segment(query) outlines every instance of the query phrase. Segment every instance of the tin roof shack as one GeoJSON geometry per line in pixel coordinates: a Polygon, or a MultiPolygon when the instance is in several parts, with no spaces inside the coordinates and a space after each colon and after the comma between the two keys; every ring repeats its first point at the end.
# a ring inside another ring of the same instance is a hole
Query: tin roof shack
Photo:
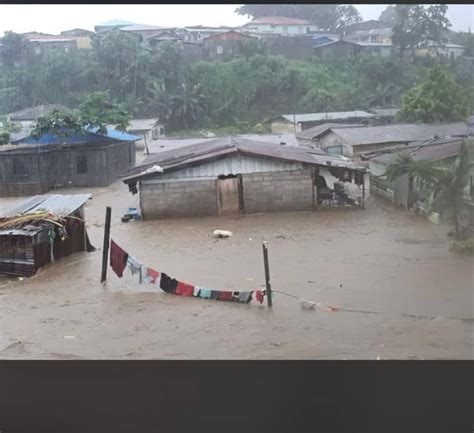
{"type": "Polygon", "coordinates": [[[13,144],[0,146],[0,196],[25,196],[44,193],[57,186],[83,187],[106,186],[111,183],[135,164],[135,143],[140,137],[108,129],[106,136],[99,134],[93,130],[86,130],[81,134],[75,133],[63,138],[48,134],[44,134],[36,140],[30,137],[13,144]]]}
{"type": "Polygon", "coordinates": [[[370,119],[376,116],[374,114],[363,111],[350,111],[346,112],[328,112],[316,113],[294,114],[285,114],[274,117],[267,121],[271,124],[271,131],[274,134],[289,133],[297,133],[310,128],[330,122],[339,124],[340,123],[367,124],[369,123],[370,119]]]}
{"type": "MultiPolygon", "coordinates": [[[[416,161],[436,161],[446,164],[452,163],[460,152],[462,138],[453,138],[440,138],[428,140],[371,152],[361,155],[361,159],[368,161],[370,169],[371,179],[371,188],[374,193],[382,196],[390,200],[398,207],[407,210],[411,209],[417,202],[423,201],[427,198],[421,195],[416,183],[416,179],[411,179],[407,176],[403,176],[390,184],[383,176],[389,164],[402,152],[411,155],[416,161]]],[[[470,146],[472,149],[472,141],[470,146]]]]}
{"type": "Polygon", "coordinates": [[[363,201],[364,192],[368,193],[368,176],[364,169],[343,158],[329,156],[321,151],[294,146],[289,146],[238,137],[222,137],[152,154],[140,165],[132,169],[123,179],[133,194],[139,191],[141,212],[144,219],[155,219],[211,215],[248,214],[263,212],[314,211],[319,205],[341,203],[357,205],[363,201]],[[344,190],[338,189],[343,182],[344,190]]]}
{"type": "Polygon", "coordinates": [[[391,124],[396,122],[396,117],[399,111],[399,108],[373,108],[368,111],[372,113],[376,116],[370,122],[372,126],[391,124]]]}
{"type": "Polygon", "coordinates": [[[91,198],[91,194],[82,194],[78,195],[43,195],[30,198],[13,208],[0,218],[0,275],[31,277],[42,267],[53,261],[80,251],[93,251],[94,249],[90,243],[86,232],[84,206],[87,200],[91,198]]]}
{"type": "MultiPolygon", "coordinates": [[[[302,145],[314,148],[318,148],[317,142],[320,136],[321,136],[329,131],[333,128],[344,128],[365,127],[366,125],[362,124],[346,123],[348,124],[336,123],[323,123],[323,124],[312,127],[304,130],[295,135],[299,143],[302,145]]],[[[330,154],[332,152],[327,152],[330,154]]]]}
{"type": "Polygon", "coordinates": [[[329,153],[337,154],[341,154],[347,157],[357,159],[360,154],[372,151],[418,141],[430,139],[436,136],[467,136],[467,125],[463,122],[456,123],[436,124],[399,124],[376,126],[371,126],[364,128],[345,128],[333,127],[318,137],[317,146],[329,153]]]}
{"type": "Polygon", "coordinates": [[[127,127],[127,132],[133,135],[139,136],[142,138],[136,142],[136,147],[139,149],[143,149],[153,141],[158,139],[164,135],[164,127],[158,118],[148,118],[146,119],[132,119],[128,128],[127,127]]]}
{"type": "Polygon", "coordinates": [[[335,40],[337,41],[332,41],[322,44],[313,46],[313,51],[314,55],[324,60],[335,59],[339,59],[347,57],[351,57],[359,53],[363,50],[362,46],[354,42],[343,40],[335,40]]]}

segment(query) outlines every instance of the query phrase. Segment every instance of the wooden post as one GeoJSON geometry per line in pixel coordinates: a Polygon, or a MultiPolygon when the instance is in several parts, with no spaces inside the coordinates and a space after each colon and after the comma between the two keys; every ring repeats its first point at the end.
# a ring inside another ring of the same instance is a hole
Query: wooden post
{"type": "Polygon", "coordinates": [[[362,194],[362,210],[366,209],[365,208],[365,173],[363,173],[362,176],[363,183],[362,194]]]}
{"type": "Polygon", "coordinates": [[[111,213],[111,208],[106,206],[106,213],[104,233],[103,252],[102,266],[101,283],[105,281],[107,276],[108,257],[110,240],[111,213]]]}
{"type": "Polygon", "coordinates": [[[266,291],[268,306],[270,309],[272,306],[272,294],[270,280],[270,276],[268,258],[268,250],[265,244],[263,244],[263,253],[264,261],[265,277],[266,291]]]}

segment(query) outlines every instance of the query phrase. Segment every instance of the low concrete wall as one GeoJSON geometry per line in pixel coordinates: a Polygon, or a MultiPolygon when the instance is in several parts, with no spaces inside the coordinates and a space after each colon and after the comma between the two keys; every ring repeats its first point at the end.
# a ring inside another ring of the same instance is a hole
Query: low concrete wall
{"type": "Polygon", "coordinates": [[[273,172],[242,175],[243,183],[243,192],[245,213],[272,212],[301,211],[309,211],[313,209],[313,183],[311,170],[307,169],[303,170],[299,170],[280,172],[273,172]]]}
{"type": "Polygon", "coordinates": [[[140,203],[142,214],[144,219],[157,219],[183,217],[213,215],[217,215],[216,183],[215,179],[207,180],[189,180],[183,181],[179,180],[167,181],[160,183],[140,183],[140,203]]]}

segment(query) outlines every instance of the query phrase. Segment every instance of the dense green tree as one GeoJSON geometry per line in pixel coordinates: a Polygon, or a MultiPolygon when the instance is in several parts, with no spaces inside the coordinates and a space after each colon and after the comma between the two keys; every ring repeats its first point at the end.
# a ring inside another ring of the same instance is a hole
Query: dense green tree
{"type": "Polygon", "coordinates": [[[447,40],[448,31],[451,24],[446,16],[447,10],[447,5],[443,4],[433,5],[426,7],[420,4],[397,4],[395,7],[395,21],[393,27],[393,42],[399,49],[402,57],[407,50],[413,50],[420,47],[427,47],[431,45],[443,45],[447,40]]]}
{"type": "Polygon", "coordinates": [[[407,121],[436,122],[465,120],[468,113],[468,105],[464,89],[456,83],[452,74],[446,67],[440,64],[437,64],[429,70],[427,78],[424,82],[416,85],[405,94],[402,100],[402,107],[399,113],[400,119],[407,121]]]}
{"type": "Polygon", "coordinates": [[[6,31],[4,36],[1,40],[2,46],[2,61],[6,68],[11,69],[14,67],[17,62],[24,58],[27,51],[28,42],[24,38],[24,37],[11,31],[6,31]]]}
{"type": "Polygon", "coordinates": [[[405,175],[416,179],[420,189],[429,195],[428,203],[428,210],[439,212],[448,217],[452,217],[455,226],[456,238],[461,239],[462,235],[459,222],[460,211],[462,206],[465,187],[468,181],[468,170],[469,162],[467,144],[463,142],[459,154],[454,163],[447,166],[443,165],[436,161],[415,161],[411,155],[402,153],[388,166],[384,176],[391,182],[405,175]]]}
{"type": "Polygon", "coordinates": [[[394,25],[396,21],[396,14],[395,5],[391,4],[390,4],[382,11],[379,17],[379,20],[387,23],[391,25],[394,25]]]}

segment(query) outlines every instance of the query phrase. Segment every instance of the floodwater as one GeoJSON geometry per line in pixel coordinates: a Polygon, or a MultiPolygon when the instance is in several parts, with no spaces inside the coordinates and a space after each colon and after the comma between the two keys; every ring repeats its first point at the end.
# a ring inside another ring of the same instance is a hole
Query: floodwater
{"type": "MultiPolygon", "coordinates": [[[[100,249],[92,253],[79,253],[47,266],[31,279],[0,279],[0,358],[179,359],[473,359],[473,259],[448,252],[448,226],[433,224],[418,216],[396,210],[386,203],[370,197],[365,210],[342,210],[174,220],[120,222],[120,216],[127,207],[137,205],[137,197],[129,194],[125,185],[119,181],[107,188],[71,189],[59,191],[65,193],[92,192],[93,198],[86,206],[87,226],[92,243],[100,249]],[[322,304],[313,310],[302,309],[299,300],[280,293],[274,293],[273,310],[254,301],[247,305],[169,295],[150,285],[142,285],[126,271],[120,280],[109,267],[107,283],[100,283],[104,218],[106,205],[112,205],[112,238],[146,265],[186,282],[215,289],[254,289],[264,287],[262,242],[266,240],[269,252],[272,289],[322,304]],[[212,232],[216,229],[230,230],[234,235],[227,239],[213,239],[212,232]],[[326,305],[338,307],[339,311],[328,311],[326,305]]],[[[0,210],[14,204],[20,199],[0,199],[0,210]]]]}

